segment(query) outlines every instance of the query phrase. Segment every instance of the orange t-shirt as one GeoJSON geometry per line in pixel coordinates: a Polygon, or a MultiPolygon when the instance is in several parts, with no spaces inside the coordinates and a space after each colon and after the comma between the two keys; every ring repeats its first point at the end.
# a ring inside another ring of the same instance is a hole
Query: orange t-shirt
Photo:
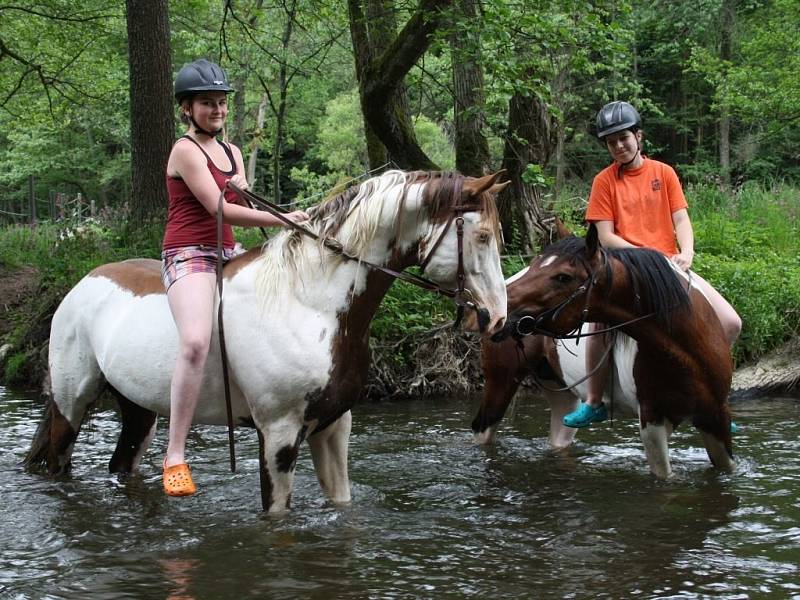
{"type": "Polygon", "coordinates": [[[678,254],[672,215],[676,211],[688,207],[680,182],[673,168],[661,162],[643,157],[645,162],[637,169],[625,169],[621,178],[617,175],[619,167],[616,163],[604,169],[594,178],[585,219],[589,221],[613,221],[615,233],[635,246],[653,248],[669,256],[678,254]]]}

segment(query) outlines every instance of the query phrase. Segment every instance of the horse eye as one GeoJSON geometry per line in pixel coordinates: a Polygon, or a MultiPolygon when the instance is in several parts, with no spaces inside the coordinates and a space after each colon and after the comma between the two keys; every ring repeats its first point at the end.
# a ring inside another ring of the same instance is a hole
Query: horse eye
{"type": "Polygon", "coordinates": [[[484,244],[488,243],[490,239],[490,235],[488,232],[482,231],[483,232],[478,232],[476,235],[477,241],[482,244],[484,244]]]}
{"type": "Polygon", "coordinates": [[[564,284],[571,282],[573,278],[569,275],[565,273],[559,273],[552,277],[555,280],[559,283],[564,284]]]}

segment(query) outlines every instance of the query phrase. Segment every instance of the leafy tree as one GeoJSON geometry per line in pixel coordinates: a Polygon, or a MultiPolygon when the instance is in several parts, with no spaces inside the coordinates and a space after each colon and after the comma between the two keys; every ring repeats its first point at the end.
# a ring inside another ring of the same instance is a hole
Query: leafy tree
{"type": "Polygon", "coordinates": [[[29,176],[35,176],[39,215],[48,215],[47,202],[52,192],[82,193],[86,199],[96,200],[101,204],[121,202],[126,196],[129,184],[128,175],[127,75],[124,19],[118,2],[99,0],[78,4],[64,0],[41,0],[35,3],[0,4],[0,143],[0,194],[6,206],[22,206],[29,176]]]}
{"type": "Polygon", "coordinates": [[[442,18],[442,12],[453,0],[422,0],[402,29],[395,35],[393,29],[393,14],[391,1],[367,0],[367,7],[372,9],[370,14],[359,0],[348,0],[350,27],[356,64],[362,109],[368,129],[368,149],[372,168],[380,167],[386,157],[402,168],[421,169],[432,169],[437,167],[420,147],[408,118],[408,113],[404,90],[404,78],[427,49],[442,18]],[[387,151],[384,155],[376,145],[372,133],[387,151]]]}

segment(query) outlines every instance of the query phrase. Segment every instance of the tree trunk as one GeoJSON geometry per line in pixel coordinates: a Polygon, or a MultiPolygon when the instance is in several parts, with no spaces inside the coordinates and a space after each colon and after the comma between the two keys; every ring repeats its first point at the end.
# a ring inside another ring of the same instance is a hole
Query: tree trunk
{"type": "Polygon", "coordinates": [[[279,206],[282,202],[282,198],[280,181],[281,173],[281,160],[284,138],[288,91],[289,85],[294,73],[290,76],[287,62],[290,54],[290,44],[294,28],[297,5],[295,0],[283,4],[286,12],[286,21],[282,36],[282,58],[278,74],[279,97],[277,106],[271,105],[276,121],[273,141],[272,162],[273,202],[279,206]]]}
{"type": "MultiPolygon", "coordinates": [[[[451,4],[453,0],[422,0],[418,8],[401,31],[387,44],[382,36],[390,32],[378,17],[374,23],[366,18],[360,0],[348,0],[350,26],[356,64],[362,110],[365,120],[370,167],[375,168],[382,165],[380,148],[375,145],[376,138],[385,147],[387,158],[403,169],[437,169],[435,165],[419,146],[408,113],[403,104],[403,89],[404,77],[428,48],[431,38],[441,19],[441,9],[451,4]]],[[[388,1],[373,5],[367,14],[371,15],[376,7],[380,6],[384,16],[392,9],[388,1]]]]}
{"type": "Polygon", "coordinates": [[[509,100],[508,127],[504,152],[503,166],[506,170],[511,183],[501,195],[499,206],[504,239],[507,246],[514,250],[524,253],[531,253],[540,240],[554,234],[553,229],[557,224],[553,217],[542,209],[539,188],[522,178],[529,164],[546,166],[553,152],[556,125],[547,110],[547,106],[534,95],[524,96],[518,93],[509,100]]]}
{"type": "MultiPolygon", "coordinates": [[[[724,101],[720,109],[719,132],[719,158],[721,175],[723,182],[726,186],[730,184],[730,117],[727,105],[724,101]]],[[[721,36],[720,57],[723,63],[728,63],[732,57],[732,40],[736,9],[735,4],[736,0],[723,0],[721,10],[721,23],[720,32],[721,36]]]]}
{"type": "Polygon", "coordinates": [[[230,141],[239,148],[245,149],[245,137],[246,107],[245,102],[246,92],[246,76],[242,75],[236,78],[233,82],[233,87],[235,91],[233,95],[233,126],[228,133],[230,141]]]}
{"type": "MultiPolygon", "coordinates": [[[[450,41],[453,70],[455,144],[456,169],[465,175],[478,176],[486,174],[491,169],[491,161],[487,139],[482,132],[485,121],[484,108],[484,82],[480,56],[480,41],[477,35],[469,34],[470,28],[464,29],[469,35],[464,35],[457,21],[450,36],[450,41]]],[[[474,22],[477,18],[476,0],[458,0],[456,7],[460,21],[467,24],[474,22]]]]}
{"type": "Polygon", "coordinates": [[[130,89],[131,161],[132,178],[131,205],[133,220],[140,222],[164,217],[167,205],[167,197],[164,170],[175,136],[174,119],[174,101],[172,95],[172,69],[170,55],[170,36],[168,10],[168,0],[126,0],[130,89]]]}
{"type": "Polygon", "coordinates": [[[263,94],[262,99],[258,107],[256,122],[256,130],[249,144],[250,150],[247,167],[247,180],[251,191],[257,192],[256,169],[258,154],[266,116],[266,110],[268,102],[268,98],[267,94],[263,94]]]}

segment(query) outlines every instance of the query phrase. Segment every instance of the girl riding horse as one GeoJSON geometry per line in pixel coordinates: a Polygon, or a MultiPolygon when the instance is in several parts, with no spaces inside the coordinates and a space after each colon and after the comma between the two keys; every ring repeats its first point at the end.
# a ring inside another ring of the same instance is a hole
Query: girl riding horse
{"type": "MultiPolygon", "coordinates": [[[[503,332],[483,344],[483,360],[486,383],[483,401],[472,425],[479,443],[491,441],[497,426],[522,379],[533,372],[539,380],[551,380],[578,395],[584,395],[587,322],[601,322],[619,330],[610,352],[616,375],[609,394],[616,406],[638,415],[642,441],[651,471],[662,479],[672,474],[668,452],[668,441],[673,429],[688,418],[701,433],[712,464],[727,471],[733,468],[728,397],[733,369],[726,334],[696,279],[674,267],[660,252],[642,248],[604,249],[599,245],[597,228],[591,224],[586,240],[570,237],[548,247],[508,284],[509,317],[503,332]],[[561,342],[552,338],[579,336],[577,348],[572,340],[561,342]]],[[[553,405],[551,420],[551,443],[559,448],[570,443],[576,430],[564,427],[561,417],[574,403],[564,391],[546,392],[553,405]]]]}

